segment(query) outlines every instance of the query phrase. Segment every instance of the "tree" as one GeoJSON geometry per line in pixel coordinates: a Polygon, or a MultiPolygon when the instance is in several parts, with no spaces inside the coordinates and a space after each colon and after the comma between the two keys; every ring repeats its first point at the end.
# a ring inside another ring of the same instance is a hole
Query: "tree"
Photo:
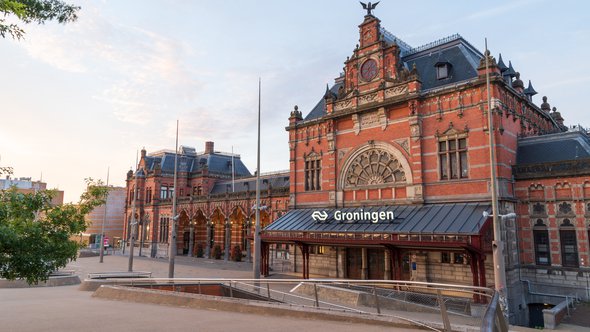
{"type": "MultiPolygon", "coordinates": [[[[43,24],[47,21],[55,20],[60,23],[72,22],[77,20],[77,13],[80,8],[79,6],[70,5],[60,0],[0,0],[0,12],[6,17],[13,14],[19,20],[26,24],[33,23],[43,24]]],[[[14,23],[8,23],[5,18],[0,18],[0,35],[4,38],[9,35],[16,39],[22,39],[25,33],[24,30],[14,23]]]]}
{"type": "Polygon", "coordinates": [[[104,204],[108,190],[102,183],[88,180],[88,185],[78,204],[52,205],[51,200],[54,195],[54,191],[41,191],[34,193],[21,193],[15,188],[0,191],[0,277],[11,280],[18,279],[24,279],[30,284],[46,280],[53,271],[66,266],[69,261],[76,259],[79,246],[71,237],[85,231],[86,227],[85,215],[98,206],[104,204]]]}

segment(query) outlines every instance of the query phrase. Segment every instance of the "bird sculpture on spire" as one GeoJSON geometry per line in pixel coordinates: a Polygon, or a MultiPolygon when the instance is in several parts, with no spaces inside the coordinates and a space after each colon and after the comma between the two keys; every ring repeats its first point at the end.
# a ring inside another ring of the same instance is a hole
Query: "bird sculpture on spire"
{"type": "Polygon", "coordinates": [[[370,2],[369,2],[366,4],[362,2],[359,3],[363,6],[363,9],[367,10],[367,16],[373,15],[371,13],[371,11],[378,5],[379,1],[373,4],[370,2]]]}

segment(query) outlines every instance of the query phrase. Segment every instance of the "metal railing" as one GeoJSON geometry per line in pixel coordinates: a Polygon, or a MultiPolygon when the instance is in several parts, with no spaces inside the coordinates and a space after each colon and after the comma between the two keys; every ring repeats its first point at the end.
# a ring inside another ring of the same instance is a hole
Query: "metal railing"
{"type": "Polygon", "coordinates": [[[343,312],[349,315],[358,315],[365,319],[408,322],[415,325],[439,331],[452,331],[454,326],[470,326],[475,329],[481,326],[492,326],[488,331],[508,331],[495,326],[502,326],[494,320],[490,320],[487,315],[496,315],[499,310],[490,305],[498,306],[492,289],[462,285],[390,280],[303,279],[236,279],[214,278],[157,278],[115,279],[111,280],[122,285],[207,295],[206,288],[215,285],[223,287],[224,296],[228,298],[245,298],[255,301],[265,301],[277,306],[291,307],[295,306],[309,310],[319,310],[323,312],[343,312]],[[483,313],[487,308],[487,313],[484,320],[483,313]]]}
{"type": "Polygon", "coordinates": [[[499,293],[494,293],[494,294],[483,318],[481,328],[481,332],[508,332],[508,326],[507,322],[500,305],[499,300],[499,293]]]}

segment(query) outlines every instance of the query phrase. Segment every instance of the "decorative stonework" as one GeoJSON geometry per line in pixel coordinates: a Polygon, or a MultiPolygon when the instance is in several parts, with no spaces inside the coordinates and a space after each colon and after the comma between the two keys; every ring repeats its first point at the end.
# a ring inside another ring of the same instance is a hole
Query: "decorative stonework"
{"type": "Polygon", "coordinates": [[[410,117],[409,121],[410,129],[410,133],[411,137],[415,142],[419,140],[421,136],[421,126],[420,119],[416,116],[412,116],[414,117],[410,117]]]}
{"type": "Polygon", "coordinates": [[[408,139],[402,139],[400,140],[396,140],[395,142],[401,146],[407,154],[410,154],[409,149],[409,143],[408,139]]]}
{"type": "Polygon", "coordinates": [[[573,212],[571,204],[566,202],[564,202],[558,205],[558,212],[557,214],[561,216],[566,216],[573,215],[573,212]]]}
{"type": "Polygon", "coordinates": [[[384,91],[385,98],[390,98],[400,96],[408,93],[408,86],[409,85],[405,84],[404,85],[400,85],[389,88],[384,91]]]}
{"type": "Polygon", "coordinates": [[[546,215],[546,209],[544,204],[538,203],[534,203],[536,204],[532,205],[532,215],[538,216],[542,216],[546,215]]]}
{"type": "Polygon", "coordinates": [[[417,109],[417,104],[415,100],[408,102],[408,106],[409,110],[410,110],[409,115],[412,116],[416,115],[417,109]]]}
{"type": "Polygon", "coordinates": [[[351,107],[352,105],[352,99],[350,98],[345,100],[337,102],[334,105],[334,110],[336,111],[340,111],[351,107]]]}
{"type": "Polygon", "coordinates": [[[379,118],[377,112],[369,112],[371,113],[366,113],[361,115],[360,118],[360,122],[361,128],[372,126],[373,126],[379,123],[379,118]]]}
{"type": "Polygon", "coordinates": [[[384,107],[380,107],[377,111],[378,121],[381,126],[382,130],[384,130],[387,128],[388,122],[388,115],[384,107]]]}
{"type": "Polygon", "coordinates": [[[345,181],[345,187],[352,187],[384,184],[389,183],[402,183],[406,182],[406,178],[404,170],[399,161],[391,154],[385,150],[377,149],[371,149],[360,154],[353,160],[346,172],[345,181]]]}
{"type": "Polygon", "coordinates": [[[359,99],[359,104],[362,105],[377,101],[378,94],[376,92],[369,94],[360,96],[359,99]]]}

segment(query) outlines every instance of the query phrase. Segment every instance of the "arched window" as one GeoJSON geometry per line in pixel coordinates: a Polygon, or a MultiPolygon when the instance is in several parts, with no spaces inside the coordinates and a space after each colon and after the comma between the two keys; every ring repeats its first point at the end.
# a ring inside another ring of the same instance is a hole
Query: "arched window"
{"type": "Polygon", "coordinates": [[[569,219],[564,219],[559,231],[560,233],[561,254],[562,260],[562,266],[567,267],[579,267],[578,256],[578,250],[577,245],[576,232],[574,227],[571,223],[569,219]]]}
{"type": "Polygon", "coordinates": [[[168,235],[169,229],[169,217],[167,216],[162,216],[161,218],[160,216],[159,238],[159,242],[162,243],[168,243],[169,233],[168,235]]]}
{"type": "Polygon", "coordinates": [[[305,158],[305,191],[314,191],[321,190],[321,156],[318,154],[312,152],[310,155],[305,158]]]}
{"type": "Polygon", "coordinates": [[[346,173],[345,184],[346,187],[354,187],[392,183],[406,183],[406,177],[404,168],[398,159],[388,151],[376,148],[364,152],[358,155],[351,163],[346,173]]]}
{"type": "Polygon", "coordinates": [[[550,250],[550,246],[548,232],[547,228],[544,223],[542,219],[537,219],[536,223],[533,229],[534,240],[535,260],[536,265],[551,265],[550,250]]]}

